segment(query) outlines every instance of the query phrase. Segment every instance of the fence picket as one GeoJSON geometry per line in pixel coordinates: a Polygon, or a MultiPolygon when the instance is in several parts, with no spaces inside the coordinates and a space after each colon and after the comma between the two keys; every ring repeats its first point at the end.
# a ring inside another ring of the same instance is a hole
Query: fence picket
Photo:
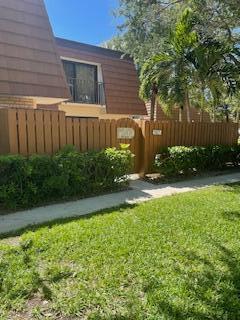
{"type": "Polygon", "coordinates": [[[27,132],[28,150],[28,154],[33,154],[37,152],[36,147],[36,137],[35,120],[35,115],[34,110],[29,110],[26,114],[27,118],[27,122],[26,120],[27,126],[27,132]]]}
{"type": "Polygon", "coordinates": [[[80,130],[79,119],[75,118],[74,120],[73,118],[73,135],[74,145],[79,152],[81,150],[80,143],[80,130]]]}
{"type": "Polygon", "coordinates": [[[66,120],[66,131],[67,143],[68,145],[72,145],[74,144],[73,133],[73,118],[67,117],[66,120]]]}
{"type": "Polygon", "coordinates": [[[51,112],[51,116],[52,136],[52,143],[53,153],[57,152],[60,148],[60,144],[59,129],[59,117],[58,112],[54,111],[51,112]]]}
{"type": "MultiPolygon", "coordinates": [[[[9,109],[8,112],[8,121],[9,139],[9,149],[10,153],[15,154],[19,153],[18,138],[18,132],[17,117],[17,113],[15,109],[9,109]]],[[[6,126],[6,123],[5,124],[6,126]]]]}
{"type": "Polygon", "coordinates": [[[26,116],[26,112],[24,109],[20,109],[18,113],[18,127],[19,141],[21,141],[20,145],[19,146],[19,150],[20,154],[25,155],[29,154],[28,153],[27,138],[27,131],[26,116]]]}
{"type": "Polygon", "coordinates": [[[66,144],[66,122],[65,113],[63,112],[59,112],[59,132],[60,148],[63,148],[66,144]]]}
{"type": "MultiPolygon", "coordinates": [[[[37,153],[40,154],[44,154],[45,152],[44,135],[44,128],[43,115],[44,111],[40,110],[37,110],[35,115],[36,121],[36,135],[37,149],[37,153]]],[[[51,139],[51,134],[50,136],[46,138],[49,139],[51,139]]]]}
{"type": "Polygon", "coordinates": [[[43,153],[52,154],[53,151],[52,146],[52,135],[51,116],[50,111],[44,111],[38,110],[36,113],[36,127],[37,147],[37,152],[39,153],[43,153]]]}
{"type": "Polygon", "coordinates": [[[85,119],[80,119],[79,124],[80,122],[80,140],[81,148],[81,152],[85,152],[87,149],[87,120],[85,119]]]}

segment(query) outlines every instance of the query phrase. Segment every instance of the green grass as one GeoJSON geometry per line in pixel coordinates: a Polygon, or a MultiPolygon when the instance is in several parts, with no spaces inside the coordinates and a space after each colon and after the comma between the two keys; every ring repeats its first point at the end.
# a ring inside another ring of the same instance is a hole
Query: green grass
{"type": "Polygon", "coordinates": [[[21,319],[45,319],[144,320],[188,320],[192,319],[233,320],[240,320],[240,185],[214,187],[199,191],[164,198],[139,205],[107,212],[84,219],[58,224],[25,233],[21,236],[20,244],[0,244],[0,319],[7,319],[9,313],[11,320],[17,315],[23,315],[21,319]]]}

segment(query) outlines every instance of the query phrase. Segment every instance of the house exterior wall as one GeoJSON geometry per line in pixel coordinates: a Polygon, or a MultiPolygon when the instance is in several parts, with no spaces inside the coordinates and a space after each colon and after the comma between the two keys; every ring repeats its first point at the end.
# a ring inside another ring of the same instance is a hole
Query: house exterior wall
{"type": "Polygon", "coordinates": [[[104,119],[112,119],[129,118],[129,114],[110,114],[106,112],[106,107],[104,106],[87,104],[67,103],[63,103],[58,106],[58,110],[63,111],[65,112],[66,116],[79,117],[93,118],[104,119]]]}
{"type": "Polygon", "coordinates": [[[62,39],[56,38],[57,47],[60,56],[70,59],[99,64],[101,67],[102,76],[104,84],[105,93],[106,109],[106,114],[124,115],[146,115],[146,108],[144,102],[138,97],[139,85],[136,70],[133,61],[128,57],[122,57],[122,53],[98,47],[83,44],[62,39]]]}
{"type": "Polygon", "coordinates": [[[0,0],[0,95],[5,95],[9,97],[34,97],[37,103],[38,97],[44,97],[49,98],[47,102],[53,102],[62,101],[68,99],[70,95],[65,79],[61,62],[57,52],[54,38],[43,0],[0,0]]]}

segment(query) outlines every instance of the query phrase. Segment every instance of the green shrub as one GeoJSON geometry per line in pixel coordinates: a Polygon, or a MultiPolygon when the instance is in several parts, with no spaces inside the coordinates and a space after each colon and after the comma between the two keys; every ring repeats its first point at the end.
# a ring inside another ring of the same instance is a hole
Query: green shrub
{"type": "Polygon", "coordinates": [[[119,150],[115,148],[110,148],[98,152],[92,151],[93,152],[79,153],[73,146],[66,146],[64,149],[52,156],[42,155],[36,155],[29,157],[17,156],[0,156],[0,204],[5,207],[10,208],[26,208],[45,203],[50,201],[75,197],[84,197],[112,190],[117,190],[127,185],[127,174],[130,172],[132,163],[132,155],[129,150],[122,148],[119,150]]]}
{"type": "Polygon", "coordinates": [[[221,170],[225,168],[229,164],[237,167],[240,163],[240,146],[226,146],[214,145],[216,146],[200,147],[192,147],[178,146],[162,149],[155,159],[155,169],[160,173],[166,176],[186,175],[209,170],[221,170]]]}

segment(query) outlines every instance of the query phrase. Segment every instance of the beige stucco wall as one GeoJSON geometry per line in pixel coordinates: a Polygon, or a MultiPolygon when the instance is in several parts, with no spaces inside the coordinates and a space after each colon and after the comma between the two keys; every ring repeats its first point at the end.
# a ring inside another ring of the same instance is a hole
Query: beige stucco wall
{"type": "Polygon", "coordinates": [[[93,104],[85,104],[67,103],[63,103],[59,105],[59,110],[66,112],[66,116],[85,117],[96,117],[100,119],[112,119],[129,118],[130,116],[126,114],[110,114],[106,112],[106,106],[97,105],[93,104]]]}

